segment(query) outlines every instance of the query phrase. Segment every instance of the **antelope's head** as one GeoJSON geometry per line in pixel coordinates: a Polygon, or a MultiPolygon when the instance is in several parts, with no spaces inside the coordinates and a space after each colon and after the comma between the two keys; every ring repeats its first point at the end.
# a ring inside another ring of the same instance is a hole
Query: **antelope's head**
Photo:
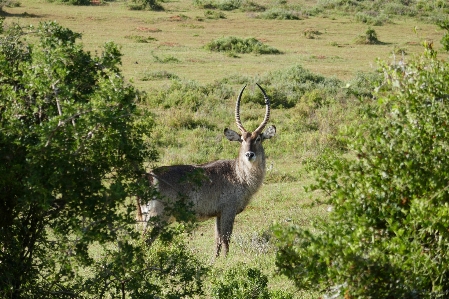
{"type": "Polygon", "coordinates": [[[243,92],[246,87],[246,84],[241,90],[236,102],[235,113],[235,119],[237,126],[240,130],[240,134],[230,129],[226,128],[223,132],[229,141],[237,141],[241,143],[239,155],[239,160],[243,160],[247,164],[252,164],[256,162],[264,163],[265,160],[264,151],[262,144],[263,140],[272,138],[276,132],[276,126],[269,126],[263,133],[263,131],[268,122],[270,115],[270,104],[269,99],[265,92],[260,85],[256,83],[261,90],[264,97],[266,108],[264,119],[257,129],[252,132],[247,131],[242,124],[240,117],[240,103],[243,92]]]}

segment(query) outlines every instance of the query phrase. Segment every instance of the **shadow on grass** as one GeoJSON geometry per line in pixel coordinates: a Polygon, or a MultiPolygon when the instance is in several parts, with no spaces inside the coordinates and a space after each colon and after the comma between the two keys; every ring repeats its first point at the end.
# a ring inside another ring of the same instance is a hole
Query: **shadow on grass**
{"type": "Polygon", "coordinates": [[[20,13],[13,13],[7,12],[3,10],[0,7],[0,17],[11,18],[11,17],[16,18],[43,18],[44,16],[45,15],[41,15],[31,14],[26,12],[20,13]]]}

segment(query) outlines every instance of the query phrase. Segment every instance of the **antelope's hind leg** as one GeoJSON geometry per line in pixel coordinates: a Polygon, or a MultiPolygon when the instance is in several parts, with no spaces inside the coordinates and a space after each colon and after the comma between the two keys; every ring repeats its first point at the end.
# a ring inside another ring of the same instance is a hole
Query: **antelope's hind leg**
{"type": "Polygon", "coordinates": [[[216,256],[218,257],[220,253],[222,245],[223,247],[224,254],[226,257],[229,251],[229,246],[232,233],[235,216],[235,213],[226,213],[217,217],[216,226],[216,256]]]}

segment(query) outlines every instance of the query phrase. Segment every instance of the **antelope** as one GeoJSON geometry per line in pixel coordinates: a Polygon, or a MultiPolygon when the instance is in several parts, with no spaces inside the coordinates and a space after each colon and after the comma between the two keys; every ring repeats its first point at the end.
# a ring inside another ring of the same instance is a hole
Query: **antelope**
{"type": "Polygon", "coordinates": [[[186,199],[192,207],[196,220],[203,221],[216,216],[215,233],[215,256],[219,257],[223,245],[225,257],[228,253],[230,240],[236,215],[242,212],[249,203],[251,198],[262,185],[266,172],[266,165],[264,149],[262,143],[266,139],[272,138],[276,133],[275,125],[269,127],[263,132],[269,120],[270,114],[270,101],[262,87],[257,83],[264,97],[266,110],[262,123],[252,132],[246,131],[240,119],[240,104],[245,85],[241,90],[238,96],[235,107],[235,121],[239,130],[240,134],[228,128],[224,129],[224,135],[230,141],[240,142],[240,148],[237,159],[231,160],[219,160],[199,165],[181,165],[165,166],[154,169],[147,176],[151,184],[158,192],[158,197],[144,204],[137,200],[138,220],[146,223],[151,217],[158,216],[168,221],[168,216],[164,214],[164,201],[178,200],[182,197],[186,199]],[[188,179],[195,176],[195,181],[188,179]]]}

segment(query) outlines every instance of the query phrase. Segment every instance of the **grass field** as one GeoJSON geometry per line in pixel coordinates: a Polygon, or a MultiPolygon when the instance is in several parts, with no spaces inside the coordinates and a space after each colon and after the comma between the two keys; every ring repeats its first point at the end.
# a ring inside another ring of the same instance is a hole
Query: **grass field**
{"type": "MultiPolygon", "coordinates": [[[[118,1],[96,6],[71,6],[37,0],[23,0],[20,7],[2,9],[8,25],[16,21],[22,25],[35,24],[42,21],[53,20],[83,35],[82,42],[88,50],[96,53],[105,42],[112,41],[120,45],[123,53],[123,74],[134,85],[152,95],[168,89],[173,82],[169,77],[178,77],[184,82],[192,81],[201,86],[220,85],[226,78],[233,95],[209,105],[201,104],[198,109],[190,111],[184,107],[163,107],[149,103],[148,107],[157,117],[158,126],[151,139],[160,146],[160,165],[179,163],[199,163],[217,159],[232,159],[237,153],[237,146],[222,138],[222,131],[226,126],[235,129],[233,114],[235,96],[245,78],[252,82],[298,65],[325,77],[334,77],[345,82],[355,77],[358,72],[375,72],[377,58],[388,61],[402,59],[401,50],[407,57],[422,51],[421,41],[434,41],[434,47],[438,49],[442,33],[437,26],[414,18],[398,16],[382,26],[373,26],[381,43],[374,45],[357,45],[355,39],[366,32],[369,26],[356,21],[353,16],[331,12],[296,20],[269,20],[256,18],[257,12],[224,11],[225,18],[209,19],[205,17],[205,10],[193,6],[192,1],[181,0],[162,3],[165,10],[158,12],[129,10],[125,2],[118,1]],[[283,53],[274,55],[237,54],[233,55],[205,50],[204,46],[212,40],[226,36],[253,37],[283,53]],[[183,124],[195,121],[196,125],[190,127],[183,124]],[[313,30],[313,36],[306,36],[313,30]]],[[[212,267],[217,273],[241,263],[261,269],[270,278],[270,287],[290,291],[298,298],[317,298],[320,294],[295,290],[293,284],[284,277],[275,274],[275,248],[267,236],[272,223],[297,224],[306,227],[316,218],[326,217],[327,205],[309,205],[320,193],[307,193],[303,187],[313,183],[313,175],[306,163],[327,149],[333,150],[328,141],[340,128],[356,118],[355,103],[339,98],[338,102],[325,107],[313,109],[298,104],[289,109],[283,108],[274,109],[270,122],[276,125],[279,136],[265,143],[269,169],[265,185],[244,212],[237,217],[229,258],[215,261],[212,267]]],[[[213,262],[213,220],[201,224],[189,239],[190,248],[207,264],[213,262]]],[[[242,108],[243,123],[255,127],[263,116],[263,106],[245,103],[242,108]]],[[[314,5],[314,1],[289,1],[288,4],[314,5]]],[[[260,5],[270,5],[271,1],[261,1],[260,5]]],[[[255,92],[254,86],[249,86],[250,94],[255,92]]]]}

